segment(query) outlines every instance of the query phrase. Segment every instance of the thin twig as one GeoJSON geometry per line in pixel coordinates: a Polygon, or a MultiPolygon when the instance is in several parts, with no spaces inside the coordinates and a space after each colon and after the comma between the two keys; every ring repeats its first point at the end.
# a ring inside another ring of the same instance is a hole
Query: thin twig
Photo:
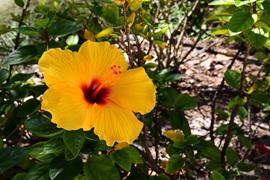
{"type": "MultiPolygon", "coordinates": [[[[239,108],[239,104],[237,104],[232,110],[230,117],[230,118],[226,135],[225,140],[221,153],[221,161],[224,162],[225,162],[225,155],[228,147],[232,138],[232,129],[234,122],[234,120],[237,114],[239,108]]],[[[245,72],[247,64],[247,60],[250,53],[251,46],[248,44],[245,46],[247,47],[244,60],[243,63],[243,68],[241,74],[240,87],[239,92],[239,96],[242,97],[243,97],[244,93],[243,91],[245,78],[245,72]]]]}
{"type": "MultiPolygon", "coordinates": [[[[215,117],[216,111],[215,113],[217,99],[223,88],[225,83],[225,79],[224,76],[219,86],[218,87],[217,91],[215,91],[215,92],[212,99],[211,110],[211,121],[209,131],[210,129],[210,137],[212,142],[214,142],[214,129],[215,117]]],[[[227,68],[227,70],[230,70],[235,62],[241,51],[241,49],[240,47],[238,51],[235,55],[231,62],[227,68]]]]}

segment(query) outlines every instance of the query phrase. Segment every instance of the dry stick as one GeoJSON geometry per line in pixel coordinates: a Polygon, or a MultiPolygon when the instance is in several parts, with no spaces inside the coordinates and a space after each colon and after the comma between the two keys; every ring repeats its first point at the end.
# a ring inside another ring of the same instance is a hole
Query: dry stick
{"type": "MultiPolygon", "coordinates": [[[[26,4],[23,9],[22,12],[18,27],[21,27],[23,25],[23,21],[26,15],[27,10],[30,4],[30,1],[32,0],[27,0],[26,4]]],[[[16,36],[15,42],[15,46],[14,49],[17,49],[20,43],[20,33],[18,32],[16,36]]]]}
{"type": "MultiPolygon", "coordinates": [[[[227,131],[225,140],[221,153],[221,160],[225,165],[225,155],[228,147],[232,138],[232,127],[234,123],[234,120],[237,114],[239,107],[239,105],[236,105],[232,110],[229,122],[227,131]]],[[[243,92],[245,76],[245,72],[247,64],[247,60],[250,53],[250,50],[251,48],[249,44],[247,44],[247,47],[244,60],[243,63],[243,68],[241,74],[241,79],[240,83],[239,96],[241,97],[243,96],[243,92]]]]}
{"type": "MultiPolygon", "coordinates": [[[[30,1],[32,0],[27,0],[26,4],[23,9],[22,12],[18,27],[19,28],[23,25],[23,21],[26,15],[27,10],[30,4],[30,1]]],[[[15,43],[14,50],[15,50],[19,47],[20,41],[20,33],[18,32],[15,39],[15,43]]],[[[8,83],[11,77],[11,73],[13,68],[13,65],[10,65],[9,68],[9,77],[8,77],[6,82],[8,83]]]]}
{"type": "Polygon", "coordinates": [[[187,53],[183,56],[179,62],[177,62],[176,67],[178,67],[183,63],[184,63],[186,59],[189,55],[196,47],[202,36],[206,31],[207,30],[203,30],[203,32],[202,30],[196,40],[187,53]]]}
{"type": "Polygon", "coordinates": [[[133,67],[135,66],[133,56],[131,55],[130,46],[129,31],[129,26],[127,20],[127,15],[126,13],[127,9],[126,5],[127,7],[126,2],[123,6],[123,10],[124,22],[125,33],[127,44],[127,46],[126,46],[124,41],[123,44],[124,44],[126,49],[126,53],[127,53],[129,57],[129,62],[132,68],[133,67]],[[131,57],[133,58],[130,59],[130,57],[131,57]]]}
{"type": "MultiPolygon", "coordinates": [[[[212,99],[211,110],[211,121],[209,131],[210,129],[210,137],[212,142],[214,142],[214,131],[215,115],[216,112],[215,111],[217,99],[223,88],[225,83],[225,79],[224,76],[219,86],[218,87],[217,91],[215,91],[215,92],[212,99]]],[[[238,52],[237,52],[229,65],[228,64],[227,70],[230,70],[235,62],[241,51],[241,48],[239,48],[238,52]]]]}

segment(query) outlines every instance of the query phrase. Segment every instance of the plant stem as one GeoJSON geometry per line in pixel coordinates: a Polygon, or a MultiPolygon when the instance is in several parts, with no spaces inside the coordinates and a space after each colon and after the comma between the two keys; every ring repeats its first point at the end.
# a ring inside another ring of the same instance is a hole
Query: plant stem
{"type": "MultiPolygon", "coordinates": [[[[239,108],[239,104],[237,104],[232,110],[229,122],[227,131],[225,140],[221,153],[221,160],[225,165],[225,156],[227,149],[228,148],[232,138],[232,127],[234,123],[234,120],[237,114],[239,108]]],[[[251,48],[249,44],[247,44],[246,47],[245,57],[243,63],[243,68],[241,74],[241,79],[240,83],[239,96],[242,97],[243,97],[244,93],[243,91],[245,78],[245,72],[247,64],[247,60],[250,53],[250,50],[251,48]]]]}

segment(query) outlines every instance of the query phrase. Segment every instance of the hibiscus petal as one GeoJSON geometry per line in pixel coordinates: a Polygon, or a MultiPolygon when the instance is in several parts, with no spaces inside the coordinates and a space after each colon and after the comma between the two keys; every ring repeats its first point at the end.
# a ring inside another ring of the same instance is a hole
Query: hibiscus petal
{"type": "Polygon", "coordinates": [[[85,41],[87,42],[83,43],[79,50],[79,55],[85,66],[87,66],[93,76],[102,76],[108,72],[113,65],[121,67],[121,71],[125,71],[126,70],[128,66],[127,62],[126,62],[123,54],[118,48],[113,45],[111,45],[107,42],[99,42],[85,41]]]}
{"type": "Polygon", "coordinates": [[[78,63],[77,57],[77,53],[69,50],[62,50],[59,48],[55,48],[57,49],[51,49],[43,53],[43,54],[39,61],[39,66],[40,70],[44,73],[44,77],[45,81],[48,86],[64,82],[72,82],[77,83],[81,82],[81,78],[83,78],[85,74],[83,72],[78,63]]]}
{"type": "Polygon", "coordinates": [[[142,113],[143,114],[150,112],[154,107],[156,102],[155,87],[143,68],[138,68],[130,70],[129,70],[125,72],[124,73],[121,77],[111,88],[111,92],[110,99],[115,103],[119,105],[124,108],[126,108],[133,111],[142,113]]]}
{"type": "Polygon", "coordinates": [[[100,138],[101,139],[106,141],[107,145],[111,146],[116,142],[120,143],[121,142],[126,142],[131,144],[138,136],[143,126],[143,123],[138,120],[133,113],[118,106],[113,103],[109,103],[106,107],[95,105],[93,109],[93,113],[94,113],[96,118],[94,121],[94,131],[100,138]]]}
{"type": "Polygon", "coordinates": [[[84,130],[89,130],[93,127],[91,122],[93,119],[91,111],[91,107],[84,99],[83,94],[80,88],[77,88],[71,85],[63,84],[61,85],[56,85],[49,87],[45,93],[42,98],[42,109],[46,110],[52,114],[52,122],[57,124],[57,127],[63,128],[67,130],[76,130],[81,128],[84,130]]]}

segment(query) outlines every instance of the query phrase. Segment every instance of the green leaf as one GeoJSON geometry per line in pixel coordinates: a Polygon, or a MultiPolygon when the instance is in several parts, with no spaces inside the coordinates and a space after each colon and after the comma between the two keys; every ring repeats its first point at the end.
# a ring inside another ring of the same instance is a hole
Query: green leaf
{"type": "Polygon", "coordinates": [[[226,159],[229,165],[230,164],[232,166],[234,166],[238,161],[239,160],[238,157],[237,153],[231,148],[228,148],[226,152],[226,159]]]}
{"type": "Polygon", "coordinates": [[[8,169],[15,165],[25,158],[27,155],[27,151],[25,149],[16,147],[9,147],[7,148],[0,148],[0,173],[2,173],[8,169]]]}
{"type": "Polygon", "coordinates": [[[38,160],[43,161],[49,161],[55,157],[58,156],[63,153],[64,147],[64,146],[63,142],[61,138],[53,138],[48,141],[42,142],[37,143],[33,145],[28,148],[29,154],[29,155],[38,160]]]}
{"type": "Polygon", "coordinates": [[[195,108],[197,105],[197,99],[194,97],[188,95],[180,94],[179,94],[176,99],[176,108],[183,111],[185,110],[189,110],[195,108]]]}
{"type": "Polygon", "coordinates": [[[220,173],[217,171],[213,171],[210,177],[210,180],[225,180],[224,176],[220,173]]]}
{"type": "Polygon", "coordinates": [[[211,2],[210,1],[209,5],[214,5],[212,6],[221,5],[234,5],[234,0],[215,0],[211,2]]]}
{"type": "Polygon", "coordinates": [[[25,128],[31,132],[34,136],[43,137],[47,138],[55,136],[60,134],[64,131],[62,129],[58,129],[54,124],[52,124],[48,118],[44,116],[40,115],[36,115],[36,116],[30,118],[25,121],[24,122],[25,128]]]}
{"type": "Polygon", "coordinates": [[[176,154],[175,154],[171,156],[166,167],[166,171],[167,173],[171,173],[171,174],[182,168],[184,164],[184,162],[180,155],[176,154]]]}
{"type": "Polygon", "coordinates": [[[14,0],[16,4],[17,5],[21,7],[24,7],[25,2],[23,1],[25,0],[14,0]]]}
{"type": "Polygon", "coordinates": [[[6,80],[8,79],[9,75],[9,71],[5,69],[0,69],[0,84],[6,80]]]}
{"type": "Polygon", "coordinates": [[[237,168],[241,171],[248,172],[254,170],[256,167],[256,165],[252,164],[244,163],[240,162],[239,164],[238,162],[237,168]]]}
{"type": "MultiPolygon", "coordinates": [[[[267,36],[265,36],[262,32],[261,34],[259,30],[258,33],[256,33],[253,31],[249,31],[246,33],[245,34],[247,38],[247,39],[253,47],[258,48],[259,48],[263,47],[267,40],[267,36]]],[[[261,31],[263,31],[262,29],[261,31]]]]}
{"type": "Polygon", "coordinates": [[[36,47],[32,45],[26,45],[28,46],[24,46],[17,49],[11,53],[3,60],[3,64],[6,65],[17,65],[26,63],[33,60],[33,59],[38,53],[36,47]]]}
{"type": "Polygon", "coordinates": [[[52,160],[51,164],[50,162],[49,176],[51,180],[73,180],[76,175],[80,174],[82,163],[79,157],[71,161],[66,161],[65,162],[64,157],[60,156],[52,160]]]}
{"type": "Polygon", "coordinates": [[[65,36],[69,34],[75,33],[76,32],[82,29],[82,25],[80,23],[73,21],[62,19],[54,23],[50,26],[48,30],[49,34],[49,35],[54,36],[61,36],[59,37],[65,36]]]}
{"type": "Polygon", "coordinates": [[[74,131],[65,131],[63,134],[63,140],[66,147],[65,149],[66,155],[66,159],[69,160],[75,159],[79,154],[81,149],[83,146],[85,139],[85,135],[82,129],[74,131]]]}
{"type": "Polygon", "coordinates": [[[102,10],[102,16],[105,20],[114,25],[115,24],[120,25],[118,24],[119,16],[119,7],[112,3],[110,4],[109,4],[103,7],[102,10]]]}
{"type": "Polygon", "coordinates": [[[266,104],[270,103],[270,97],[265,93],[267,92],[260,91],[259,90],[255,91],[254,93],[252,93],[251,97],[253,101],[254,99],[254,102],[261,104],[266,104]]]}
{"type": "Polygon", "coordinates": [[[26,35],[33,36],[38,36],[39,34],[39,32],[36,28],[32,27],[21,27],[13,29],[15,31],[26,35]]]}
{"type": "Polygon", "coordinates": [[[85,175],[88,180],[120,180],[120,176],[118,171],[117,169],[109,158],[105,155],[95,155],[91,157],[90,157],[85,165],[83,170],[85,175]]]}
{"type": "Polygon", "coordinates": [[[30,169],[28,173],[26,175],[25,180],[50,180],[49,173],[49,164],[47,163],[38,163],[38,164],[34,166],[34,167],[30,169]]]}
{"type": "Polygon", "coordinates": [[[256,0],[234,0],[236,6],[238,7],[249,4],[256,2],[256,0]]]}
{"type": "Polygon", "coordinates": [[[109,157],[117,164],[123,169],[127,171],[130,171],[132,166],[132,164],[139,163],[143,163],[143,161],[139,153],[134,147],[129,146],[122,149],[118,150],[117,150],[112,153],[111,153],[109,157]]]}
{"type": "Polygon", "coordinates": [[[250,12],[246,11],[237,11],[239,12],[235,12],[229,22],[228,27],[230,31],[235,32],[240,32],[251,28],[254,23],[254,21],[250,12]]]}
{"type": "Polygon", "coordinates": [[[18,173],[11,179],[14,180],[24,180],[26,177],[27,173],[23,172],[24,173],[18,173]]]}
{"type": "Polygon", "coordinates": [[[34,74],[32,73],[19,73],[15,74],[15,75],[11,77],[10,82],[14,82],[19,81],[24,82],[31,78],[34,74]]]}
{"type": "Polygon", "coordinates": [[[227,70],[224,75],[226,83],[231,87],[237,89],[241,88],[240,87],[241,75],[240,73],[233,70],[227,70]]]}
{"type": "Polygon", "coordinates": [[[269,14],[270,12],[270,0],[265,0],[262,4],[265,12],[269,14]]]}
{"type": "Polygon", "coordinates": [[[183,113],[176,111],[170,111],[169,113],[168,111],[168,115],[169,121],[170,121],[173,128],[176,129],[181,129],[185,135],[189,135],[191,134],[191,130],[187,119],[185,118],[184,113],[183,113]]]}
{"type": "Polygon", "coordinates": [[[221,153],[220,151],[212,142],[203,140],[202,138],[200,142],[200,143],[194,146],[199,150],[197,151],[201,152],[199,153],[205,157],[209,158],[209,159],[217,161],[221,159],[220,156],[221,158],[221,153]]]}
{"type": "Polygon", "coordinates": [[[33,98],[31,99],[30,99],[25,102],[18,108],[17,115],[19,117],[24,117],[28,115],[32,114],[37,111],[40,107],[40,101],[36,100],[38,99],[33,98]]]}

